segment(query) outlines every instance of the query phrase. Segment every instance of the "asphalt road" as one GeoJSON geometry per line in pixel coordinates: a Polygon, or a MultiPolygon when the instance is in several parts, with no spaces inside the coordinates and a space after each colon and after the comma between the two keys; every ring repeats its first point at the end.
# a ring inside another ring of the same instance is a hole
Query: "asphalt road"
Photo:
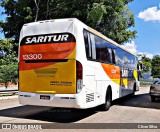
{"type": "MultiPolygon", "coordinates": [[[[93,125],[97,125],[100,123],[160,123],[160,99],[155,102],[151,102],[150,97],[148,93],[149,91],[149,87],[142,87],[141,86],[140,91],[137,92],[135,96],[127,97],[114,101],[112,106],[109,111],[103,111],[98,107],[90,109],[83,110],[73,109],[51,108],[47,107],[29,106],[23,106],[19,104],[18,99],[4,100],[0,100],[0,123],[66,123],[96,123],[93,125]]],[[[48,125],[47,125],[48,130],[52,126],[48,125]]]]}

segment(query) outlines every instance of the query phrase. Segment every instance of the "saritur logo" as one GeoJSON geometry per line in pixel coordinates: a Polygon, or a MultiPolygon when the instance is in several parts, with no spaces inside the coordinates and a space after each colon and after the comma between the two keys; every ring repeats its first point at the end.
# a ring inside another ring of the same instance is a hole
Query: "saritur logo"
{"type": "Polygon", "coordinates": [[[44,36],[46,35],[41,36],[27,37],[25,43],[25,44],[38,43],[43,43],[58,42],[58,41],[65,42],[66,41],[67,42],[69,35],[68,34],[64,34],[62,35],[50,35],[44,36]]]}
{"type": "Polygon", "coordinates": [[[57,33],[53,34],[42,34],[36,35],[26,36],[21,40],[20,45],[27,45],[42,44],[53,44],[58,43],[56,44],[63,43],[76,42],[75,36],[73,34],[69,33],[57,33]]]}

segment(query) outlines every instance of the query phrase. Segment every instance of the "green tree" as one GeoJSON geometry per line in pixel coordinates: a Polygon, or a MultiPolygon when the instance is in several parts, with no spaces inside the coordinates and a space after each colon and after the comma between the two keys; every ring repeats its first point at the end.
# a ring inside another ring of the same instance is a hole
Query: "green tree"
{"type": "Polygon", "coordinates": [[[152,76],[155,78],[160,78],[160,55],[155,55],[152,60],[151,65],[152,63],[152,76]]]}
{"type": "Polygon", "coordinates": [[[126,5],[127,4],[132,1],[122,0],[103,0],[103,2],[101,3],[93,4],[93,6],[89,12],[88,14],[88,18],[90,23],[89,25],[90,25],[108,37],[112,39],[120,44],[124,44],[123,43],[128,41],[132,38],[135,38],[136,32],[137,31],[126,30],[130,27],[134,26],[134,15],[126,5]],[[94,18],[94,15],[98,13],[98,20],[96,15],[96,22],[94,18]]]}
{"type": "Polygon", "coordinates": [[[18,61],[16,53],[13,49],[13,44],[11,43],[13,43],[11,39],[7,39],[9,40],[1,40],[0,43],[0,83],[4,83],[6,88],[7,88],[8,84],[8,83],[12,83],[16,84],[18,79],[18,65],[17,63],[18,61]]]}
{"type": "Polygon", "coordinates": [[[90,25],[91,25],[91,26],[96,28],[96,26],[98,26],[101,21],[102,20],[104,15],[107,14],[106,9],[106,5],[105,7],[104,3],[93,3],[93,6],[88,14],[87,19],[90,21],[92,21],[90,25]]]}
{"type": "Polygon", "coordinates": [[[1,28],[4,33],[6,38],[14,38],[16,43],[18,41],[20,30],[21,28],[24,23],[32,22],[36,20],[56,19],[61,18],[72,18],[74,17],[79,19],[83,22],[102,33],[108,37],[112,39],[121,44],[124,42],[128,41],[133,38],[135,38],[136,32],[137,31],[132,31],[127,28],[134,26],[134,16],[133,14],[127,6],[128,3],[134,1],[132,0],[42,0],[6,0],[2,0],[1,6],[4,8],[4,12],[7,16],[5,21],[1,21],[0,24],[1,28]]]}
{"type": "Polygon", "coordinates": [[[149,72],[151,69],[151,61],[153,61],[149,58],[145,56],[147,55],[142,56],[142,59],[141,60],[145,67],[145,69],[143,69],[143,72],[149,72]]]}

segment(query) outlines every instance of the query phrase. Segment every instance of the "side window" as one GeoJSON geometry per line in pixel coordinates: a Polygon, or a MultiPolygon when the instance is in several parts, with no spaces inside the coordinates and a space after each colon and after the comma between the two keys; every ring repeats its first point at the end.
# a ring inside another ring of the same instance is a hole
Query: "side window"
{"type": "Polygon", "coordinates": [[[124,62],[123,61],[123,54],[124,54],[123,50],[117,47],[116,50],[117,55],[116,56],[116,63],[121,66],[121,64],[122,66],[124,62]]]}
{"type": "Polygon", "coordinates": [[[92,59],[95,60],[96,60],[96,51],[95,40],[95,36],[94,35],[90,33],[90,38],[91,42],[90,40],[91,44],[90,44],[92,48],[91,47],[92,55],[92,59]]]}
{"type": "Polygon", "coordinates": [[[122,49],[118,47],[117,47],[113,49],[112,52],[113,53],[115,54],[111,54],[115,57],[112,57],[112,62],[114,65],[114,63],[120,66],[130,66],[128,67],[136,68],[136,60],[135,56],[122,49]],[[114,58],[116,59],[113,59],[114,58]]]}
{"type": "Polygon", "coordinates": [[[83,30],[84,37],[85,47],[87,59],[91,59],[89,60],[94,59],[95,61],[96,57],[95,42],[94,35],[89,32],[85,30],[83,30]]]}
{"type": "Polygon", "coordinates": [[[136,64],[135,57],[134,55],[128,53],[128,55],[127,56],[129,61],[128,66],[132,68],[136,68],[136,64]]]}
{"type": "Polygon", "coordinates": [[[111,63],[110,53],[108,52],[110,52],[108,48],[105,46],[101,49],[100,53],[101,55],[101,60],[102,62],[111,63]]]}
{"type": "Polygon", "coordinates": [[[123,60],[122,65],[127,66],[131,68],[136,68],[136,65],[135,56],[131,54],[126,51],[123,50],[123,60]]]}
{"type": "Polygon", "coordinates": [[[128,66],[129,63],[128,54],[126,51],[124,51],[123,58],[124,65],[128,66]]]}
{"type": "Polygon", "coordinates": [[[116,50],[116,47],[107,41],[98,36],[95,35],[91,33],[84,29],[83,31],[84,37],[85,47],[87,59],[95,61],[93,60],[95,60],[100,62],[116,64],[117,58],[115,48],[116,50]]]}
{"type": "Polygon", "coordinates": [[[107,42],[101,38],[97,36],[95,36],[95,40],[96,52],[96,56],[98,61],[107,62],[107,63],[111,63],[109,50],[107,44],[107,42]]]}
{"type": "Polygon", "coordinates": [[[119,57],[117,53],[117,49],[116,51],[117,47],[114,51],[115,60],[115,64],[119,65],[119,57]]]}
{"type": "Polygon", "coordinates": [[[115,64],[116,64],[115,57],[115,50],[112,49],[111,53],[112,59],[112,63],[115,64]]]}
{"type": "Polygon", "coordinates": [[[85,45],[85,47],[87,59],[91,59],[92,55],[91,57],[91,48],[90,41],[89,37],[90,39],[89,33],[85,30],[83,30],[84,39],[85,45]]]}

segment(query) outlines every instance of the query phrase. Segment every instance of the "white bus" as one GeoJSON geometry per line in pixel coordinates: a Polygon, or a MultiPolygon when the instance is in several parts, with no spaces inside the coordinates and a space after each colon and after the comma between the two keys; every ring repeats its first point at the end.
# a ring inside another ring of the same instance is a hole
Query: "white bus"
{"type": "Polygon", "coordinates": [[[120,45],[93,29],[89,27],[77,19],[73,18],[74,19],[59,19],[42,21],[25,24],[22,28],[20,35],[19,46],[19,103],[26,105],[30,105],[49,106],[58,107],[77,108],[84,109],[102,105],[105,110],[108,110],[113,100],[130,94],[134,94],[135,91],[139,90],[139,84],[137,72],[137,61],[136,56],[120,45]]]}

